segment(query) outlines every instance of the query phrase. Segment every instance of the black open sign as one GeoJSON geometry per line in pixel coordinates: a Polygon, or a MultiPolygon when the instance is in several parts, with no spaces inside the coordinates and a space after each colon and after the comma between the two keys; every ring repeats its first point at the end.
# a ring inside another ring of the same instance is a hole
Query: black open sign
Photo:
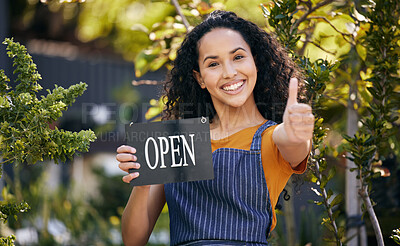
{"type": "Polygon", "coordinates": [[[138,123],[126,125],[126,130],[127,144],[136,148],[137,162],[141,164],[141,168],[138,170],[131,169],[130,172],[139,172],[140,176],[130,182],[134,186],[180,182],[213,179],[214,177],[211,148],[210,131],[208,118],[204,117],[180,120],[175,120],[147,123],[138,123]]]}

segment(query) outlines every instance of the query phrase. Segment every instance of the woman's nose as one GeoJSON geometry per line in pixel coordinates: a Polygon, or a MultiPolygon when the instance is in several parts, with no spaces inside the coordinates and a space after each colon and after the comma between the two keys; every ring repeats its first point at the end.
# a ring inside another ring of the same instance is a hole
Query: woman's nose
{"type": "Polygon", "coordinates": [[[224,65],[223,73],[223,77],[224,79],[231,78],[232,78],[237,75],[237,71],[234,65],[230,63],[228,63],[224,65]]]}

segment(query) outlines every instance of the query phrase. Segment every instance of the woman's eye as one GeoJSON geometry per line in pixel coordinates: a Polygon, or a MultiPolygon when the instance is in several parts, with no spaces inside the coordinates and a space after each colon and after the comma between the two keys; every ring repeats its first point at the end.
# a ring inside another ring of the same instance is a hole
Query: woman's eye
{"type": "Polygon", "coordinates": [[[211,63],[207,66],[210,67],[214,67],[218,65],[218,63],[214,62],[211,63]]]}
{"type": "Polygon", "coordinates": [[[236,55],[234,58],[234,60],[238,60],[244,58],[244,56],[240,55],[236,55]]]}

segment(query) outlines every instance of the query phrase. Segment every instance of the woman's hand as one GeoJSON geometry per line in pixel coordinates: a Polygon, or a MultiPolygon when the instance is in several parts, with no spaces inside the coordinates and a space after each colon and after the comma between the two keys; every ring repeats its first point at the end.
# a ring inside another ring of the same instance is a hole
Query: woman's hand
{"type": "Polygon", "coordinates": [[[118,162],[119,160],[119,168],[124,171],[128,173],[128,175],[123,176],[122,180],[127,183],[128,183],[133,179],[137,178],[140,174],[137,172],[129,173],[129,169],[138,169],[140,168],[140,164],[136,162],[137,158],[134,154],[136,153],[136,149],[130,146],[124,145],[121,146],[117,148],[117,153],[116,158],[118,162]]]}
{"type": "Polygon", "coordinates": [[[287,104],[285,110],[283,117],[283,123],[285,131],[287,136],[288,144],[300,144],[308,141],[312,139],[314,127],[314,116],[312,113],[312,109],[310,105],[297,102],[298,79],[294,78],[291,78],[289,86],[289,92],[287,104]]]}
{"type": "MultiPolygon", "coordinates": [[[[122,215],[121,222],[121,229],[124,245],[145,245],[147,242],[153,229],[157,219],[163,208],[166,201],[165,202],[164,185],[145,185],[143,186],[135,186],[133,187],[127,204],[122,215]]],[[[138,170],[140,166],[135,155],[136,149],[130,146],[124,145],[117,148],[117,153],[116,158],[119,163],[119,168],[129,174],[122,177],[122,181],[128,183],[139,176],[138,170]],[[136,171],[132,173],[129,173],[129,169],[135,169],[136,171]]]]}
{"type": "Polygon", "coordinates": [[[291,78],[289,86],[289,94],[287,103],[283,118],[283,123],[276,127],[273,133],[273,139],[284,159],[290,163],[293,168],[297,167],[308,155],[311,147],[314,125],[314,118],[311,106],[297,102],[298,79],[294,78],[291,78]]]}

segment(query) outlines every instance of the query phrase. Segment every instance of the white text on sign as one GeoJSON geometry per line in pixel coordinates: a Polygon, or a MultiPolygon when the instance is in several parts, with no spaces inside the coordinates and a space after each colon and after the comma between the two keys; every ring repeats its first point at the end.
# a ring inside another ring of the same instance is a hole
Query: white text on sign
{"type": "Polygon", "coordinates": [[[161,160],[160,168],[166,168],[164,157],[170,150],[171,154],[171,167],[177,167],[188,166],[187,160],[186,156],[188,155],[192,161],[193,165],[195,165],[195,159],[194,142],[193,138],[195,134],[189,134],[191,145],[190,147],[184,135],[179,135],[164,137],[157,137],[158,141],[152,137],[147,138],[145,145],[145,156],[146,162],[150,169],[156,169],[158,165],[159,160],[161,160]],[[149,152],[149,145],[152,144],[154,149],[155,156],[155,160],[153,164],[150,163],[149,152]],[[180,161],[178,163],[175,157],[176,153],[180,157],[180,161]],[[181,154],[179,149],[179,145],[182,145],[183,152],[181,156],[181,154]]]}

